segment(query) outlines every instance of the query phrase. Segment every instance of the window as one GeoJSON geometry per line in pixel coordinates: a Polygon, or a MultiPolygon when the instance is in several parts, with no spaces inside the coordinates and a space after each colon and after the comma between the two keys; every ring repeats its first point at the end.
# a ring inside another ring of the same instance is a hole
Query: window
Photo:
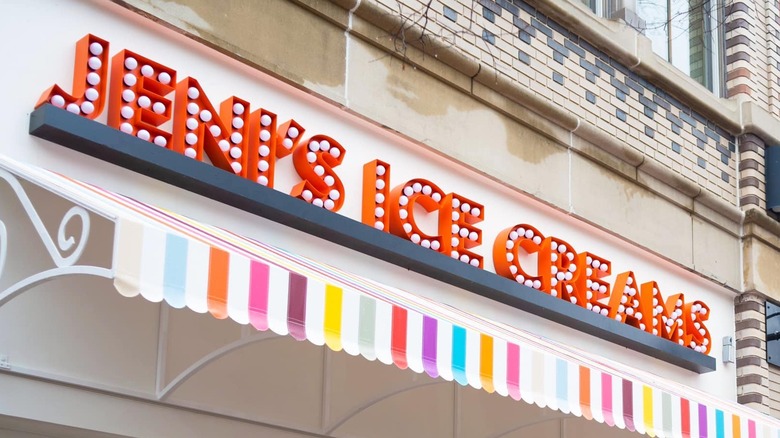
{"type": "Polygon", "coordinates": [[[768,363],[775,366],[780,366],[780,306],[767,300],[765,304],[766,350],[768,363]]]}
{"type": "MultiPolygon", "coordinates": [[[[722,16],[721,0],[636,0],[636,13],[644,22],[644,34],[651,40],[654,52],[707,88],[720,95],[723,87],[721,46],[722,16]]],[[[610,9],[623,2],[611,0],[580,0],[597,14],[610,18],[615,11],[610,9]]]]}
{"type": "Polygon", "coordinates": [[[656,53],[709,89],[717,93],[722,88],[720,49],[721,11],[716,0],[637,0],[637,14],[646,21],[645,33],[651,40],[656,53]]]}

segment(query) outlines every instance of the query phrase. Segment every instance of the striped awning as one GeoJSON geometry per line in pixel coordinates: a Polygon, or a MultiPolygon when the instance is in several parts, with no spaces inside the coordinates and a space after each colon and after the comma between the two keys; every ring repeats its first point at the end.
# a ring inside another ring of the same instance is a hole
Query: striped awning
{"type": "Polygon", "coordinates": [[[144,299],[211,315],[300,340],[421,373],[538,405],[644,434],[662,437],[780,437],[780,422],[736,403],[715,399],[709,394],[529,333],[309,259],[220,228],[214,227],[97,187],[0,157],[0,168],[116,221],[113,270],[116,289],[126,298],[141,295],[144,299]]]}

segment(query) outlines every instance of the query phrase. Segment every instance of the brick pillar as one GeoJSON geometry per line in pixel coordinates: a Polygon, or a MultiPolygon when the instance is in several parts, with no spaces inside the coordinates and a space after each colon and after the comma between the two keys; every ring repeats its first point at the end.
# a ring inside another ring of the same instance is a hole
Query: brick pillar
{"type": "MultiPolygon", "coordinates": [[[[770,401],[770,371],[766,360],[765,325],[765,311],[764,300],[760,295],[752,293],[745,293],[736,298],[735,308],[736,320],[736,355],[737,377],[737,401],[745,405],[767,414],[771,414],[770,401]]],[[[780,372],[777,376],[780,380],[780,372]]]]}
{"type": "Polygon", "coordinates": [[[740,205],[743,209],[748,208],[755,208],[766,209],[766,185],[764,160],[765,154],[765,142],[757,136],[752,134],[746,134],[738,138],[740,155],[739,171],[740,205]]]}
{"type": "Polygon", "coordinates": [[[756,59],[756,46],[758,42],[756,31],[759,26],[756,15],[755,4],[747,0],[736,0],[725,7],[725,20],[726,24],[725,35],[726,62],[725,66],[726,72],[726,97],[745,96],[751,99],[756,89],[755,78],[756,74],[753,70],[756,59]]]}

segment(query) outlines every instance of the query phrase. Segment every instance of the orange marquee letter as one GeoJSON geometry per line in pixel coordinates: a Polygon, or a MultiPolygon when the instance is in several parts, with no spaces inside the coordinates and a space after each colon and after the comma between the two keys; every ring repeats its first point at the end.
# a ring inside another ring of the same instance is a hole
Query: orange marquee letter
{"type": "Polygon", "coordinates": [[[171,133],[157,128],[171,119],[173,109],[172,102],[165,97],[173,91],[176,78],[176,71],[130,51],[124,49],[112,58],[111,86],[107,122],[110,126],[162,147],[171,148],[171,133]]]}
{"type": "Polygon", "coordinates": [[[50,103],[55,106],[90,119],[94,119],[102,113],[105,104],[108,79],[108,55],[109,45],[107,41],[90,34],[79,40],[76,46],[76,53],[74,65],[72,95],[66,92],[58,85],[54,85],[44,92],[35,106],[36,108],[46,103],[50,103]]]}
{"type": "Polygon", "coordinates": [[[293,153],[293,161],[296,171],[304,181],[294,186],[290,194],[312,204],[335,212],[339,210],[343,204],[345,195],[343,183],[333,169],[342,163],[346,151],[337,141],[324,135],[315,135],[305,142],[297,146],[293,153]]]}
{"type": "Polygon", "coordinates": [[[499,233],[494,242],[493,251],[494,266],[497,274],[516,281],[521,284],[540,290],[549,290],[549,275],[543,275],[537,265],[537,274],[533,275],[524,270],[520,262],[521,257],[533,254],[539,254],[545,237],[535,228],[527,224],[518,224],[499,233]]]}

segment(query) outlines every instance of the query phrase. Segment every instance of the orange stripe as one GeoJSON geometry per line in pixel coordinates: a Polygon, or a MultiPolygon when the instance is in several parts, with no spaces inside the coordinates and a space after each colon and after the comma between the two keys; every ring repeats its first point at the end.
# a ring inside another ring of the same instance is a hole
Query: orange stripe
{"type": "Polygon", "coordinates": [[[741,430],[740,417],[736,415],[732,415],[732,437],[735,438],[741,438],[741,430]]]}
{"type": "Polygon", "coordinates": [[[579,390],[581,411],[584,417],[589,420],[593,419],[591,408],[590,379],[590,372],[589,368],[580,365],[579,370],[579,390]]]}
{"type": "Polygon", "coordinates": [[[228,316],[227,307],[228,276],[229,270],[229,253],[211,246],[210,251],[210,256],[208,282],[208,294],[207,299],[209,312],[217,319],[224,319],[228,316]]]}
{"type": "Polygon", "coordinates": [[[489,393],[493,393],[495,389],[494,388],[493,378],[494,340],[492,337],[482,333],[480,343],[481,347],[480,362],[480,375],[483,389],[489,393]]]}

